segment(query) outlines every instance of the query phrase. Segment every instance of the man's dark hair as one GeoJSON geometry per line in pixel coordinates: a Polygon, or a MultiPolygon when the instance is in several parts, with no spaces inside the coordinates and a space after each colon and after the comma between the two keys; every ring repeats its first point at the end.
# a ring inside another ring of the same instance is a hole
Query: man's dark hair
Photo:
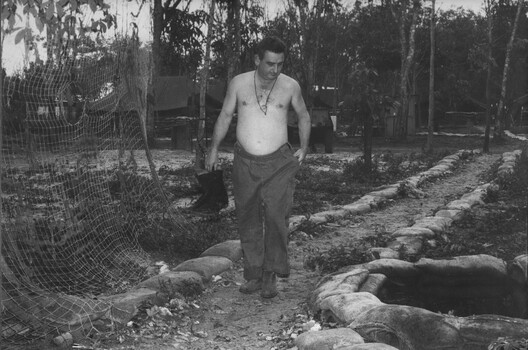
{"type": "Polygon", "coordinates": [[[263,59],[266,50],[278,54],[282,53],[286,54],[286,46],[284,42],[280,39],[274,36],[269,36],[260,41],[256,48],[256,52],[259,58],[263,59]]]}

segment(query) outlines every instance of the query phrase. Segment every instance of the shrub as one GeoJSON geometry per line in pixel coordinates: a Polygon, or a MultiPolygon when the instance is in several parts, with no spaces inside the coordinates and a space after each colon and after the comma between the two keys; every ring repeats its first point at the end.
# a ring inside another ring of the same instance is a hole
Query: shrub
{"type": "Polygon", "coordinates": [[[506,190],[512,194],[522,192],[526,193],[528,189],[528,147],[523,150],[520,157],[516,163],[513,168],[513,172],[504,178],[499,183],[502,189],[506,190]]]}
{"type": "Polygon", "coordinates": [[[521,339],[505,338],[501,337],[494,341],[488,346],[488,350],[528,350],[528,339],[521,339]]]}
{"type": "Polygon", "coordinates": [[[386,246],[389,234],[379,232],[375,235],[366,237],[360,240],[338,245],[323,251],[317,251],[309,255],[304,262],[306,268],[313,270],[316,270],[323,274],[327,274],[337,271],[342,268],[347,266],[361,264],[370,261],[371,257],[368,252],[370,248],[386,246]]]}
{"type": "Polygon", "coordinates": [[[198,221],[185,223],[185,225],[178,226],[171,220],[163,220],[157,227],[150,230],[145,230],[139,237],[140,244],[145,250],[164,252],[179,256],[183,259],[194,258],[198,256],[204,251],[214,245],[230,239],[235,239],[238,237],[236,227],[233,221],[228,217],[218,214],[209,217],[203,218],[198,221]]]}

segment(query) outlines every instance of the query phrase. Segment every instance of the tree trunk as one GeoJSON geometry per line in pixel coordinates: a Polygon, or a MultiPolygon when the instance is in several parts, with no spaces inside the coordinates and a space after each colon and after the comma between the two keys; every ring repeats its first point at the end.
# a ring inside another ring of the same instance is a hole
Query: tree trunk
{"type": "Polygon", "coordinates": [[[234,31],[235,33],[234,24],[234,14],[235,8],[234,10],[235,4],[233,3],[237,0],[234,0],[227,3],[227,22],[226,20],[227,28],[227,36],[225,41],[226,45],[227,70],[227,83],[229,83],[233,77],[235,73],[234,74],[235,69],[234,50],[233,48],[234,44],[234,31]]]}
{"type": "Polygon", "coordinates": [[[154,0],[153,5],[153,12],[152,16],[153,22],[153,33],[152,44],[153,66],[153,76],[156,77],[160,75],[160,62],[161,36],[164,24],[163,21],[163,10],[161,0],[154,0]]]}
{"type": "Polygon", "coordinates": [[[324,0],[316,0],[314,4],[314,13],[311,18],[307,13],[308,3],[307,1],[295,1],[295,3],[299,12],[299,18],[298,23],[300,27],[300,35],[299,46],[301,49],[301,55],[300,53],[302,67],[304,68],[303,72],[305,80],[304,85],[301,85],[308,110],[311,111],[313,107],[314,95],[314,90],[318,52],[320,36],[320,26],[317,25],[323,11],[324,0]],[[313,41],[309,30],[311,23],[315,23],[315,36],[313,41]]]}
{"type": "MultiPolygon", "coordinates": [[[[2,152],[3,148],[3,99],[4,79],[3,68],[2,64],[3,40],[3,26],[0,30],[0,159],[4,160],[2,152]]],[[[3,314],[4,310],[3,302],[4,298],[2,290],[2,273],[0,273],[0,314],[3,314]]],[[[2,230],[0,226],[0,252],[2,252],[3,239],[2,230]]],[[[2,174],[3,165],[0,169],[0,194],[2,193],[1,188],[3,175],[2,174]]],[[[0,198],[0,222],[3,221],[2,204],[0,198]]],[[[0,320],[0,326],[2,326],[2,322],[0,320]]]]}
{"type": "Polygon", "coordinates": [[[241,48],[240,17],[240,13],[241,7],[240,0],[234,0],[228,4],[228,30],[230,34],[228,39],[227,46],[228,69],[227,72],[227,83],[229,83],[234,76],[238,73],[239,68],[240,52],[241,48]]]}
{"type": "Polygon", "coordinates": [[[488,153],[489,151],[490,136],[491,120],[491,91],[492,69],[492,62],[493,60],[492,53],[493,35],[492,37],[493,27],[493,23],[491,9],[491,5],[490,0],[486,0],[485,4],[487,20],[488,28],[487,34],[488,36],[487,68],[486,89],[486,122],[484,140],[483,148],[483,152],[488,153]]]}
{"type": "Polygon", "coordinates": [[[368,172],[372,171],[372,154],[373,132],[373,111],[375,107],[368,104],[368,102],[361,101],[362,106],[361,109],[363,116],[364,120],[363,125],[364,125],[363,136],[363,150],[364,164],[365,168],[368,172]]]}
{"type": "MultiPolygon", "coordinates": [[[[54,60],[54,54],[53,50],[56,48],[55,41],[55,36],[52,34],[56,31],[53,25],[50,20],[47,24],[46,29],[46,36],[47,48],[46,46],[47,63],[51,67],[54,60]]],[[[51,0],[48,5],[49,6],[55,6],[54,4],[54,0],[51,0]]]]}
{"type": "MultiPolygon", "coordinates": [[[[316,68],[318,65],[318,60],[320,43],[321,31],[321,25],[318,23],[321,19],[321,15],[323,11],[324,0],[317,0],[315,4],[316,8],[315,9],[315,15],[314,19],[315,25],[315,40],[314,51],[312,56],[310,68],[311,70],[310,74],[311,82],[309,91],[313,93],[313,86],[320,82],[316,81],[317,74],[316,73],[316,68]]],[[[312,94],[312,101],[314,96],[312,94]]]]}
{"type": "Polygon", "coordinates": [[[195,168],[202,169],[205,167],[205,161],[206,147],[204,138],[205,132],[206,108],[206,101],[207,83],[209,74],[211,42],[213,34],[214,16],[215,6],[216,0],[211,0],[208,23],[208,29],[206,43],[206,48],[203,67],[200,76],[200,115],[198,121],[195,161],[195,168]]]}
{"type": "Polygon", "coordinates": [[[152,65],[151,66],[150,77],[147,88],[148,93],[146,119],[146,125],[147,145],[152,148],[156,146],[155,137],[155,116],[156,116],[154,103],[156,91],[154,91],[153,85],[153,81],[157,80],[160,74],[160,61],[161,35],[163,27],[163,13],[161,0],[154,0],[151,10],[152,12],[152,26],[153,30],[151,58],[152,65]]]}
{"type": "Polygon", "coordinates": [[[404,140],[406,136],[407,122],[409,110],[409,96],[408,87],[410,70],[413,64],[415,49],[415,39],[419,1],[417,0],[413,0],[413,7],[412,20],[410,25],[408,39],[406,33],[405,29],[408,1],[406,0],[401,3],[402,8],[398,16],[391,2],[391,8],[392,12],[399,24],[400,48],[401,53],[400,92],[401,109],[396,124],[395,134],[404,140]]]}
{"type": "Polygon", "coordinates": [[[434,84],[435,76],[434,72],[435,66],[435,0],[432,0],[430,20],[430,46],[431,44],[430,53],[429,78],[429,97],[428,120],[428,131],[426,151],[427,153],[431,153],[433,149],[433,142],[434,120],[434,109],[435,105],[434,96],[434,84]]]}
{"type": "Polygon", "coordinates": [[[498,106],[497,114],[495,122],[494,134],[494,138],[501,139],[504,137],[505,114],[504,107],[506,95],[507,84],[510,65],[511,58],[511,54],[518,26],[520,15],[524,0],[518,0],[517,10],[512,31],[507,47],[502,80],[501,93],[498,106]]]}
{"type": "MultiPolygon", "coordinates": [[[[333,114],[337,117],[338,101],[338,92],[340,88],[339,80],[338,76],[338,72],[339,56],[336,56],[336,60],[334,61],[333,70],[334,85],[333,96],[332,104],[333,110],[333,114]]],[[[335,36],[334,45],[334,51],[337,52],[338,35],[335,36]]],[[[334,15],[334,28],[337,28],[337,15],[334,15]]],[[[336,122],[337,124],[337,120],[336,118],[336,122]]],[[[334,128],[336,127],[335,125],[334,128]]]]}
{"type": "Polygon", "coordinates": [[[235,75],[239,73],[240,69],[241,46],[241,5],[240,0],[234,0],[235,12],[235,28],[234,26],[235,32],[235,40],[234,38],[235,43],[234,52],[235,60],[236,64],[234,73],[235,75]]]}
{"type": "Polygon", "coordinates": [[[309,49],[310,45],[309,41],[308,28],[308,17],[306,13],[305,4],[302,0],[297,3],[297,7],[299,12],[299,19],[298,23],[300,27],[300,33],[299,46],[302,51],[300,56],[303,69],[304,77],[304,83],[305,84],[301,85],[303,91],[303,95],[306,103],[309,110],[311,110],[312,104],[312,94],[313,78],[311,74],[313,72],[312,65],[312,57],[311,52],[309,49]]]}

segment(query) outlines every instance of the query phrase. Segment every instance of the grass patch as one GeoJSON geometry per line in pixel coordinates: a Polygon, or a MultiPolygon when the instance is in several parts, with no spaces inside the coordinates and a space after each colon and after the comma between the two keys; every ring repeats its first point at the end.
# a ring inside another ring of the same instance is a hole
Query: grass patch
{"type": "Polygon", "coordinates": [[[354,265],[365,263],[372,260],[369,250],[371,248],[386,246],[388,234],[385,232],[377,232],[376,234],[362,239],[331,247],[328,249],[313,251],[306,259],[304,263],[305,268],[325,274],[335,272],[344,267],[354,265]]]}
{"type": "Polygon", "coordinates": [[[488,350],[528,350],[528,339],[518,339],[502,337],[494,341],[489,345],[488,350]]]}
{"type": "Polygon", "coordinates": [[[139,242],[144,249],[150,252],[154,252],[171,257],[177,256],[179,260],[184,260],[198,257],[204,251],[214,245],[232,239],[238,239],[236,224],[234,217],[234,212],[229,214],[219,214],[206,217],[196,220],[181,227],[176,227],[173,221],[167,221],[161,222],[157,229],[144,232],[139,238],[139,242]]]}
{"type": "MultiPolygon", "coordinates": [[[[463,218],[454,223],[448,231],[436,236],[433,244],[425,244],[421,255],[412,257],[413,261],[423,257],[440,259],[463,255],[486,254],[494,256],[509,262],[515,257],[526,253],[527,241],[526,228],[528,209],[527,205],[528,195],[528,154],[525,149],[513,172],[507,177],[502,179],[500,185],[490,187],[486,196],[486,203],[465,212],[463,218]]],[[[310,269],[319,271],[324,274],[335,272],[346,266],[360,264],[373,260],[368,251],[372,247],[386,247],[388,233],[379,232],[373,237],[369,237],[344,244],[310,252],[305,262],[305,266],[310,269]]],[[[498,169],[499,164],[493,167],[492,172],[487,172],[485,176],[491,178],[493,173],[498,169]]],[[[408,260],[403,253],[402,260],[408,260]]]]}
{"type": "MultiPolygon", "coordinates": [[[[460,255],[487,254],[509,261],[515,257],[526,253],[527,242],[526,227],[528,220],[528,159],[526,148],[522,154],[520,159],[509,176],[500,180],[497,187],[493,186],[487,191],[484,205],[477,206],[465,212],[462,219],[455,222],[445,234],[437,238],[437,246],[427,248],[422,255],[433,258],[442,258],[460,255]]],[[[499,166],[494,166],[495,171],[499,166]]]]}
{"type": "Polygon", "coordinates": [[[350,161],[343,161],[320,158],[308,158],[297,176],[297,183],[294,200],[293,215],[299,215],[319,212],[333,206],[348,204],[353,202],[365,194],[380,186],[395,183],[403,179],[421,172],[431,167],[451,152],[444,150],[430,154],[412,153],[397,154],[390,152],[373,155],[371,170],[366,168],[364,161],[361,157],[350,161]]]}

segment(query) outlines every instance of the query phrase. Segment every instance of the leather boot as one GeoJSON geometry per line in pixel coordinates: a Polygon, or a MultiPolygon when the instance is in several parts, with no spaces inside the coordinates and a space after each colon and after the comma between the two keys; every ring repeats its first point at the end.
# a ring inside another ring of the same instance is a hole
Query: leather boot
{"type": "Polygon", "coordinates": [[[213,170],[213,171],[195,175],[202,189],[203,193],[201,197],[193,204],[192,209],[193,211],[204,212],[209,212],[211,213],[220,211],[220,210],[228,205],[228,198],[227,191],[224,184],[223,177],[223,170],[213,170]]]}
{"type": "Polygon", "coordinates": [[[264,271],[263,274],[262,285],[262,289],[260,295],[264,298],[274,298],[278,293],[276,283],[276,275],[274,272],[268,271],[264,271]]]}
{"type": "Polygon", "coordinates": [[[254,279],[248,281],[239,288],[239,292],[246,294],[251,294],[256,292],[262,288],[262,279],[254,279]]]}

